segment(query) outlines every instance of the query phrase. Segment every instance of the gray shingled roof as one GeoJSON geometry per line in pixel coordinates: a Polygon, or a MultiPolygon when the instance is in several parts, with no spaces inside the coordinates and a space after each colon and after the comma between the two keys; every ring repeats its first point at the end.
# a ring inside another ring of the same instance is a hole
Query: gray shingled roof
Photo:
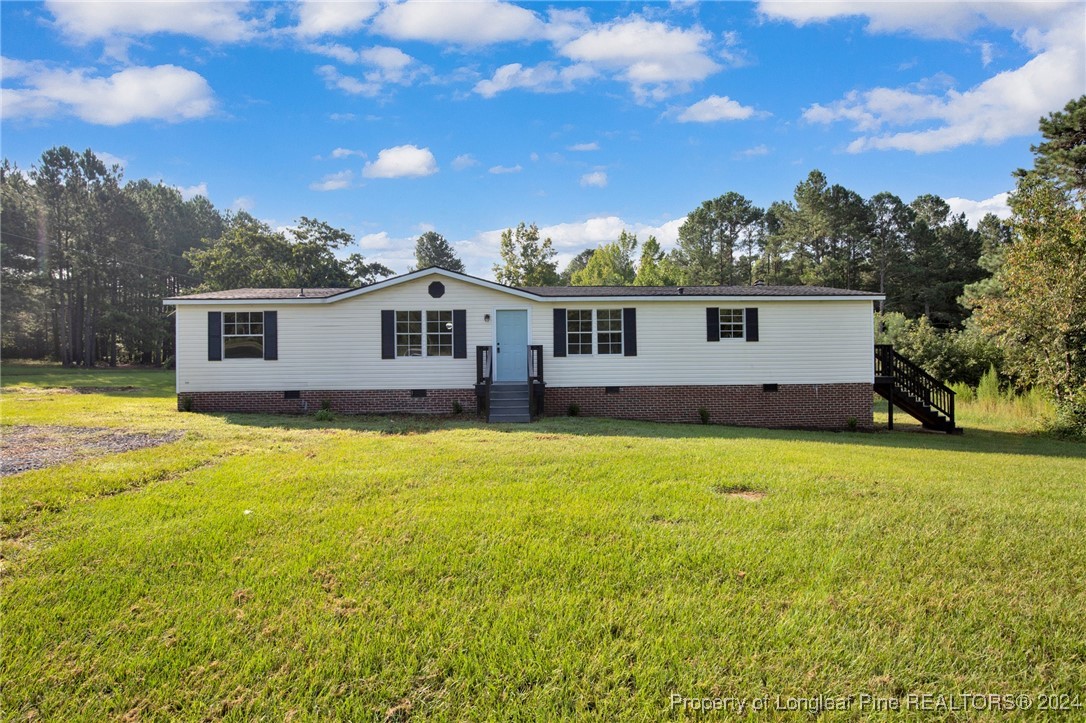
{"type": "MultiPolygon", "coordinates": [[[[544,298],[611,297],[660,297],[693,296],[748,297],[752,296],[781,297],[871,296],[874,292],[859,291],[815,286],[708,286],[628,287],[606,286],[546,287],[510,287],[544,298]]],[[[194,294],[174,298],[180,300],[293,300],[301,298],[320,299],[333,297],[354,290],[350,288],[305,288],[303,297],[298,287],[285,288],[246,288],[194,294]]]]}
{"type": "Polygon", "coordinates": [[[847,290],[828,287],[806,286],[777,286],[762,285],[758,286],[703,286],[635,287],[594,286],[556,287],[521,287],[523,291],[545,297],[654,296],[761,296],[773,297],[788,296],[868,296],[875,292],[847,290]]]}
{"type": "Polygon", "coordinates": [[[349,288],[305,288],[304,291],[298,287],[291,288],[247,288],[208,292],[176,297],[176,299],[199,300],[269,300],[307,298],[326,298],[353,290],[349,288]]]}

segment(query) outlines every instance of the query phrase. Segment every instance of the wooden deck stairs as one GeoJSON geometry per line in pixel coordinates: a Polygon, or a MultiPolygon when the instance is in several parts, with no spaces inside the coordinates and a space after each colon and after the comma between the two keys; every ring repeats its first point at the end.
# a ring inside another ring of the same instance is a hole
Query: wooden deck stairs
{"type": "Polygon", "coordinates": [[[961,435],[962,429],[955,424],[955,392],[903,355],[895,351],[891,345],[875,345],[875,373],[874,390],[888,401],[888,428],[892,430],[895,406],[917,419],[927,429],[961,435]]]}
{"type": "Polygon", "coordinates": [[[506,383],[496,382],[490,385],[488,416],[488,422],[503,422],[526,423],[531,421],[531,403],[528,383],[506,383]]]}

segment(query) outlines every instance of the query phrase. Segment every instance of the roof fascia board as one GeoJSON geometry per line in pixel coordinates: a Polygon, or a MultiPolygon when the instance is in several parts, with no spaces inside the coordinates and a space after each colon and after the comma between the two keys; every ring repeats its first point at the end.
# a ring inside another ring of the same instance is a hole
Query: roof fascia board
{"type": "Polygon", "coordinates": [[[540,301],[570,303],[576,302],[613,303],[624,301],[649,301],[672,302],[694,301],[701,302],[748,302],[769,301],[776,302],[799,301],[879,301],[884,299],[882,295],[826,296],[794,295],[789,296],[775,295],[730,296],[716,295],[650,295],[626,296],[616,295],[614,296],[585,297],[573,296],[539,296],[534,298],[540,301]]]}
{"type": "MultiPolygon", "coordinates": [[[[882,301],[885,297],[880,295],[830,296],[806,296],[802,295],[788,296],[716,296],[612,296],[590,297],[566,296],[536,296],[522,292],[517,295],[539,303],[601,303],[610,304],[632,302],[706,302],[719,304],[733,302],[751,303],[756,302],[804,302],[808,301],[835,302],[882,301]]],[[[163,305],[185,306],[194,305],[206,306],[271,305],[306,305],[334,303],[346,297],[342,295],[318,299],[163,299],[163,305]]]]}

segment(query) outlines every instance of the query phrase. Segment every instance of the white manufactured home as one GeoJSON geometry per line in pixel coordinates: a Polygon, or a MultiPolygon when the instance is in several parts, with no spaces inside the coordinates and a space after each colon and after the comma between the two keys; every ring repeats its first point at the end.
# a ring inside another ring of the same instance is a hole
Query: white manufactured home
{"type": "Polygon", "coordinates": [[[491,421],[527,421],[537,414],[603,416],[630,419],[719,423],[770,427],[871,428],[877,354],[873,354],[873,303],[883,297],[866,292],[814,287],[751,286],[631,287],[511,287],[438,268],[428,268],[355,289],[242,289],[190,295],[164,300],[176,308],[177,403],[195,411],[301,413],[328,404],[339,413],[484,412],[491,421]]]}

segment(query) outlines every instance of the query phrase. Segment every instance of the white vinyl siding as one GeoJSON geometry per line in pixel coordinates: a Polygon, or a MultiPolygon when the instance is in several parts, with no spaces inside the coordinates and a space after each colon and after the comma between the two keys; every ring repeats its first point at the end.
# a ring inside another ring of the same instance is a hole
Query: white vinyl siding
{"type": "MultiPolygon", "coordinates": [[[[628,300],[620,305],[637,308],[637,356],[623,356],[621,351],[591,359],[576,355],[553,357],[553,308],[591,312],[600,310],[601,302],[534,301],[450,277],[440,277],[448,290],[442,300],[448,309],[465,309],[467,358],[411,356],[390,360],[381,358],[381,310],[426,310],[433,302],[426,289],[434,277],[424,277],[330,304],[291,305],[262,300],[249,305],[217,306],[213,303],[177,306],[177,391],[202,391],[469,388],[475,383],[475,346],[494,344],[495,312],[500,309],[530,309],[530,343],[543,345],[547,386],[612,386],[728,384],[871,382],[873,378],[872,304],[870,300],[761,300],[736,303],[759,308],[760,342],[705,344],[705,308],[717,305],[711,300],[628,300]],[[243,312],[278,309],[278,363],[269,364],[257,359],[231,359],[229,364],[208,361],[207,311],[243,312]]],[[[598,316],[592,327],[592,344],[599,345],[598,316]]],[[[443,342],[435,338],[435,348],[443,348],[443,342]]]]}
{"type": "MultiPolygon", "coordinates": [[[[636,308],[637,330],[637,356],[614,355],[589,361],[573,355],[553,358],[551,352],[552,327],[549,313],[534,315],[533,340],[545,345],[545,373],[547,386],[618,386],[834,383],[838,382],[873,382],[873,308],[870,300],[813,301],[773,300],[744,301],[742,306],[759,308],[759,342],[732,339],[727,343],[706,343],[705,309],[714,305],[712,300],[685,301],[664,300],[628,303],[636,308]]],[[[598,308],[598,302],[564,302],[552,304],[570,310],[598,308]]]]}

